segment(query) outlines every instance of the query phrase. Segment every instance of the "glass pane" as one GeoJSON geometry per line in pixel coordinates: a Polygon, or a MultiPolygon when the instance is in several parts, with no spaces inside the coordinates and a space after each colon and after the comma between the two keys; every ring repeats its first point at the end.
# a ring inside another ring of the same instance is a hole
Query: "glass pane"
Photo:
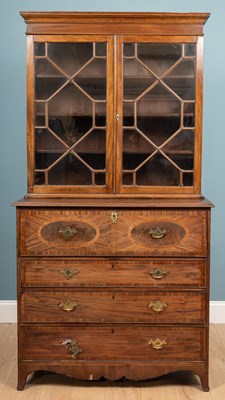
{"type": "Polygon", "coordinates": [[[89,134],[79,141],[79,142],[74,148],[75,151],[80,153],[84,152],[87,153],[97,154],[96,153],[105,155],[106,151],[106,134],[105,130],[94,130],[89,133],[89,134]]]}
{"type": "Polygon", "coordinates": [[[36,152],[43,153],[62,153],[66,151],[67,150],[66,146],[61,143],[49,130],[45,129],[36,129],[35,132],[35,146],[36,152]]]}
{"type": "Polygon", "coordinates": [[[133,184],[133,174],[131,173],[123,173],[123,185],[128,185],[132,186],[133,184]]]}
{"type": "Polygon", "coordinates": [[[128,103],[124,102],[123,107],[123,126],[134,126],[134,119],[135,113],[134,104],[136,103],[128,103]]]}
{"type": "Polygon", "coordinates": [[[176,136],[163,147],[163,151],[167,153],[168,154],[175,152],[190,154],[193,156],[194,148],[194,131],[190,130],[183,131],[179,132],[176,136]]]}
{"type": "Polygon", "coordinates": [[[147,154],[145,153],[151,154],[155,149],[148,140],[143,137],[138,131],[132,130],[124,130],[123,135],[123,147],[124,153],[130,153],[147,154]]]}
{"type": "Polygon", "coordinates": [[[58,160],[61,155],[61,154],[56,153],[52,153],[44,152],[46,153],[38,152],[38,150],[35,154],[35,168],[44,170],[51,166],[56,160],[58,160]]]}
{"type": "Polygon", "coordinates": [[[156,79],[138,60],[132,59],[124,60],[124,76],[123,80],[124,84],[124,99],[130,100],[131,99],[135,99],[143,93],[146,89],[150,88],[156,79]]]}
{"type": "Polygon", "coordinates": [[[95,123],[96,127],[99,126],[106,126],[106,117],[107,113],[106,106],[106,102],[104,103],[99,103],[95,102],[95,123]]]}
{"type": "Polygon", "coordinates": [[[133,43],[124,43],[124,57],[134,57],[135,55],[135,44],[133,43]]]}
{"type": "Polygon", "coordinates": [[[131,171],[137,168],[140,164],[146,160],[149,155],[149,154],[128,153],[126,153],[124,152],[123,157],[123,170],[131,171]]]}
{"type": "Polygon", "coordinates": [[[50,117],[63,116],[80,116],[85,115],[92,116],[93,103],[88,97],[84,95],[82,91],[77,88],[76,86],[71,83],[69,83],[49,101],[49,113],[50,117]]]}
{"type": "Polygon", "coordinates": [[[185,170],[193,170],[193,155],[185,154],[181,154],[177,153],[179,154],[170,154],[169,157],[180,169],[185,170]]]}
{"type": "Polygon", "coordinates": [[[169,68],[177,62],[182,55],[182,44],[157,44],[141,43],[137,45],[137,55],[140,60],[154,73],[159,77],[165,73],[169,68]]]}
{"type": "Polygon", "coordinates": [[[93,122],[91,117],[85,117],[63,116],[60,118],[54,118],[54,117],[49,120],[49,128],[65,143],[69,146],[73,146],[76,142],[82,138],[84,134],[85,134],[91,130],[93,122]]]}
{"type": "Polygon", "coordinates": [[[184,47],[184,55],[187,57],[195,57],[196,55],[196,45],[193,43],[187,43],[189,44],[185,44],[184,47]]]}
{"type": "Polygon", "coordinates": [[[180,117],[153,117],[141,116],[137,118],[137,125],[138,129],[144,133],[157,147],[161,145],[180,129],[180,117]]]}
{"type": "Polygon", "coordinates": [[[35,161],[36,165],[35,180],[36,184],[45,185],[105,185],[106,151],[107,101],[106,97],[107,87],[106,67],[107,43],[51,43],[35,44],[35,161]],[[71,151],[65,155],[71,148],[71,151]]]}
{"type": "Polygon", "coordinates": [[[49,171],[48,176],[48,180],[50,185],[92,185],[92,176],[91,172],[82,162],[77,159],[71,154],[69,154],[60,161],[49,171]]]}
{"type": "Polygon", "coordinates": [[[95,126],[98,127],[105,127],[106,125],[106,116],[99,116],[95,115],[95,126]]]}
{"type": "Polygon", "coordinates": [[[83,68],[81,72],[80,72],[75,76],[74,81],[91,97],[96,100],[106,100],[106,59],[93,59],[87,66],[83,68]]]}
{"type": "Polygon", "coordinates": [[[35,103],[34,107],[35,111],[35,125],[36,127],[41,126],[41,127],[46,126],[45,109],[45,103],[35,103]]]}
{"type": "Polygon", "coordinates": [[[51,65],[47,59],[42,58],[35,61],[35,100],[46,100],[50,98],[55,92],[61,88],[66,81],[66,78],[56,69],[51,65]]]}
{"type": "Polygon", "coordinates": [[[59,141],[46,129],[35,129],[35,165],[36,169],[45,169],[52,165],[63,153],[67,150],[65,146],[59,141]]]}
{"type": "Polygon", "coordinates": [[[47,55],[45,53],[45,43],[36,43],[35,42],[34,47],[35,56],[43,56],[47,55]]]}
{"type": "Polygon", "coordinates": [[[79,71],[93,56],[93,43],[52,43],[48,45],[48,58],[52,61],[62,70],[70,77],[79,71]]]}
{"type": "Polygon", "coordinates": [[[98,185],[105,185],[105,173],[96,173],[95,176],[95,184],[98,185]]]}
{"type": "Polygon", "coordinates": [[[125,43],[123,47],[124,82],[123,103],[123,185],[138,186],[190,186],[193,182],[195,127],[195,63],[196,45],[192,43],[125,43]]]}
{"type": "Polygon", "coordinates": [[[141,167],[137,172],[136,177],[136,181],[137,185],[143,186],[178,186],[180,181],[180,174],[178,170],[165,158],[162,155],[158,154],[155,156],[141,167]]]}
{"type": "Polygon", "coordinates": [[[181,99],[186,100],[195,100],[195,59],[189,60],[182,60],[163,80],[181,99]]]}
{"type": "Polygon", "coordinates": [[[34,178],[36,186],[37,185],[44,185],[45,183],[45,173],[41,172],[35,172],[35,178],[34,178]]]}
{"type": "Polygon", "coordinates": [[[96,154],[90,153],[79,153],[79,157],[83,160],[84,160],[86,164],[95,170],[104,170],[105,168],[105,154],[101,154],[95,153],[96,154]]]}
{"type": "Polygon", "coordinates": [[[195,123],[195,102],[191,103],[184,103],[184,108],[183,123],[183,127],[193,127],[194,129],[195,123]]]}
{"type": "Polygon", "coordinates": [[[107,43],[95,43],[95,55],[99,57],[101,56],[105,56],[106,58],[107,50],[107,43]]]}
{"type": "Polygon", "coordinates": [[[177,98],[161,83],[158,84],[140,99],[137,103],[137,115],[140,116],[155,116],[153,117],[159,116],[163,118],[170,116],[179,116],[181,108],[181,101],[177,98]]]}
{"type": "Polygon", "coordinates": [[[184,173],[183,176],[183,186],[193,186],[193,173],[184,173]]]}

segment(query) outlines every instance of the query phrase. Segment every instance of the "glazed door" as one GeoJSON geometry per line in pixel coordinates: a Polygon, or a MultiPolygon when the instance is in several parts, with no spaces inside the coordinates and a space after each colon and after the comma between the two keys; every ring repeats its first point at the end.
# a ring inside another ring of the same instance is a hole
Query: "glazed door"
{"type": "Polygon", "coordinates": [[[119,62],[118,81],[117,162],[117,190],[122,193],[194,193],[198,191],[200,183],[199,168],[200,163],[201,125],[201,62],[197,65],[197,58],[201,60],[201,38],[197,47],[195,37],[174,37],[156,38],[142,37],[138,38],[125,36],[118,39],[118,58],[119,62]],[[198,97],[198,104],[195,103],[198,97]]]}
{"type": "Polygon", "coordinates": [[[112,191],[112,152],[113,142],[112,138],[113,96],[112,84],[113,80],[113,44],[112,37],[91,35],[73,36],[35,36],[34,41],[28,38],[28,54],[32,60],[33,71],[28,67],[28,134],[29,142],[28,146],[29,180],[29,187],[31,192],[40,193],[105,193],[112,191]]]}

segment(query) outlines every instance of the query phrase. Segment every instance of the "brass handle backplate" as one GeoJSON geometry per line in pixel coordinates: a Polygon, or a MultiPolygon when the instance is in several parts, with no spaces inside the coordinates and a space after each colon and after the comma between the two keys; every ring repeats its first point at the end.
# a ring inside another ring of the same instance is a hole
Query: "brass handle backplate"
{"type": "Polygon", "coordinates": [[[155,338],[156,339],[151,339],[148,341],[148,345],[150,345],[153,349],[158,350],[160,350],[168,344],[166,340],[165,339],[155,338]]]}
{"type": "Polygon", "coordinates": [[[166,229],[162,228],[164,229],[162,229],[158,227],[157,227],[153,229],[150,229],[148,233],[148,234],[152,236],[152,238],[156,239],[160,239],[164,237],[167,233],[166,229]]]}
{"type": "Polygon", "coordinates": [[[61,228],[58,232],[61,237],[65,240],[67,241],[73,239],[73,238],[78,232],[78,230],[73,226],[68,226],[64,228],[61,228]]]}
{"type": "Polygon", "coordinates": [[[59,305],[59,306],[63,311],[68,312],[74,311],[78,306],[78,303],[74,302],[76,301],[65,300],[67,301],[62,301],[59,305]]]}
{"type": "Polygon", "coordinates": [[[118,213],[116,211],[112,211],[110,214],[111,219],[113,224],[116,224],[117,222],[118,217],[118,213]]]}
{"type": "Polygon", "coordinates": [[[66,347],[69,351],[70,354],[73,359],[76,359],[78,354],[82,351],[80,348],[78,343],[79,343],[77,339],[64,339],[60,341],[61,345],[66,347]]]}
{"type": "Polygon", "coordinates": [[[63,269],[58,272],[64,277],[64,278],[68,280],[74,277],[74,275],[80,274],[79,273],[79,271],[75,269],[63,269]]]}
{"type": "Polygon", "coordinates": [[[162,312],[166,309],[168,305],[166,303],[159,301],[161,300],[156,300],[155,302],[151,302],[149,305],[149,309],[150,308],[155,312],[158,314],[158,313],[162,312]]]}
{"type": "Polygon", "coordinates": [[[150,272],[149,272],[151,276],[155,279],[162,279],[167,275],[169,271],[158,268],[153,268],[155,269],[150,270],[150,272]]]}

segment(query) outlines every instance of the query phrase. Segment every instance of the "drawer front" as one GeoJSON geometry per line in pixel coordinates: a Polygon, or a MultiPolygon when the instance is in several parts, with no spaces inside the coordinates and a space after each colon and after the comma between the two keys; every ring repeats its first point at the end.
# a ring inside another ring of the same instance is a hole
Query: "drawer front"
{"type": "Polygon", "coordinates": [[[120,254],[127,254],[162,256],[207,256],[207,212],[203,210],[159,210],[141,211],[129,210],[118,212],[117,229],[117,249],[120,254]]]}
{"type": "Polygon", "coordinates": [[[65,361],[75,364],[85,360],[103,361],[110,360],[142,360],[150,361],[157,360],[168,361],[172,360],[195,361],[200,361],[204,360],[204,352],[205,332],[204,328],[196,327],[150,327],[134,325],[132,326],[119,327],[115,326],[99,327],[94,326],[90,327],[84,326],[62,328],[58,327],[53,328],[37,326],[24,327],[20,329],[21,336],[21,356],[24,361],[65,361]]]}
{"type": "Polygon", "coordinates": [[[199,259],[137,259],[133,260],[125,259],[118,260],[108,259],[94,259],[90,260],[78,259],[57,259],[47,258],[43,259],[27,258],[20,258],[19,265],[22,287],[52,287],[56,286],[65,287],[110,287],[117,286],[136,287],[140,286],[145,287],[182,286],[201,287],[205,287],[206,266],[207,262],[199,259]]]}
{"type": "Polygon", "coordinates": [[[92,256],[116,255],[127,256],[183,256],[203,257],[207,255],[207,215],[206,211],[183,210],[179,211],[171,210],[150,211],[132,210],[118,210],[114,219],[109,210],[38,210],[22,210],[20,220],[20,255],[25,256],[74,256],[92,256]]]}
{"type": "Polygon", "coordinates": [[[108,211],[76,210],[35,210],[22,210],[20,220],[20,233],[21,237],[20,244],[20,255],[27,256],[27,255],[34,256],[47,255],[45,256],[60,255],[66,256],[71,255],[102,255],[110,253],[111,249],[111,219],[108,211]]]}
{"type": "Polygon", "coordinates": [[[22,322],[26,323],[39,322],[59,322],[76,323],[80,322],[97,323],[103,322],[107,323],[111,322],[126,323],[142,322],[149,323],[153,322],[166,323],[200,323],[204,321],[205,315],[205,296],[204,292],[192,292],[184,291],[172,292],[157,291],[149,292],[137,290],[134,292],[132,289],[125,292],[117,290],[109,291],[78,290],[74,291],[54,291],[50,292],[44,291],[38,291],[24,292],[22,295],[21,304],[22,322]]]}

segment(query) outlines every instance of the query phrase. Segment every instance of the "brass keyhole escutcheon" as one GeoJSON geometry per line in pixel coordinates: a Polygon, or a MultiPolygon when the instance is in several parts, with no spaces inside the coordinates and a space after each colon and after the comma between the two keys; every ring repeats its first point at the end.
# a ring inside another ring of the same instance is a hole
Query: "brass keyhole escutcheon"
{"type": "Polygon", "coordinates": [[[112,211],[110,214],[111,219],[113,224],[116,224],[117,222],[118,216],[118,212],[116,211],[112,211]]]}

